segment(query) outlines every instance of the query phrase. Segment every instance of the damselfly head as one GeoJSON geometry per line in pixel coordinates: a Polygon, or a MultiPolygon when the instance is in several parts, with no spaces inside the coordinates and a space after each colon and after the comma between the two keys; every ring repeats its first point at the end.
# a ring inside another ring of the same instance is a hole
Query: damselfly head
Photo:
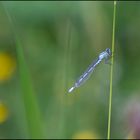
{"type": "Polygon", "coordinates": [[[106,51],[111,57],[111,51],[108,47],[106,50],[106,51]]]}

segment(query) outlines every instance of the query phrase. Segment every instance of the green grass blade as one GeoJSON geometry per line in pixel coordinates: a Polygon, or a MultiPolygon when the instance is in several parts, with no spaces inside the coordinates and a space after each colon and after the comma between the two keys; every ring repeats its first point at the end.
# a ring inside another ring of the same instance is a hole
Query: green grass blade
{"type": "Polygon", "coordinates": [[[27,124],[29,136],[31,138],[42,138],[44,137],[43,130],[43,126],[40,111],[37,101],[35,93],[33,90],[32,83],[30,77],[29,70],[28,72],[28,67],[26,63],[22,46],[20,43],[20,39],[19,38],[16,26],[14,25],[14,21],[12,17],[10,16],[9,12],[6,8],[4,4],[3,5],[3,6],[7,15],[10,25],[14,34],[15,41],[16,45],[16,49],[18,62],[19,74],[20,82],[22,90],[22,95],[25,108],[25,115],[27,120],[27,124]]]}
{"type": "Polygon", "coordinates": [[[28,126],[29,134],[31,138],[42,138],[43,135],[42,130],[42,126],[41,122],[40,113],[37,102],[35,95],[35,92],[34,94],[33,89],[31,83],[28,69],[25,60],[22,48],[20,45],[18,39],[16,45],[17,51],[17,55],[19,63],[19,71],[21,84],[23,92],[22,91],[23,97],[23,98],[25,106],[26,115],[28,126]]]}
{"type": "Polygon", "coordinates": [[[114,53],[115,39],[115,27],[116,13],[116,1],[114,1],[114,5],[113,18],[113,25],[112,40],[112,57],[111,61],[112,65],[111,64],[110,78],[110,88],[109,101],[109,105],[108,120],[108,126],[107,139],[110,139],[110,133],[111,119],[111,115],[112,101],[112,92],[113,78],[113,72],[114,58],[114,53]]]}

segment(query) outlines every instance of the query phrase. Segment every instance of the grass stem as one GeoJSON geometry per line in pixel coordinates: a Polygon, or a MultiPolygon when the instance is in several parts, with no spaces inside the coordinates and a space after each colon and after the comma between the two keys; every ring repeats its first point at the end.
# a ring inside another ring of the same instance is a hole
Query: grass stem
{"type": "Polygon", "coordinates": [[[114,5],[113,16],[113,22],[112,37],[112,56],[111,63],[112,63],[111,67],[110,76],[110,86],[109,101],[109,105],[108,120],[108,126],[107,139],[110,139],[110,134],[111,120],[111,116],[112,102],[112,93],[113,79],[113,72],[114,58],[114,53],[115,39],[115,27],[116,13],[116,1],[114,1],[114,5]]]}

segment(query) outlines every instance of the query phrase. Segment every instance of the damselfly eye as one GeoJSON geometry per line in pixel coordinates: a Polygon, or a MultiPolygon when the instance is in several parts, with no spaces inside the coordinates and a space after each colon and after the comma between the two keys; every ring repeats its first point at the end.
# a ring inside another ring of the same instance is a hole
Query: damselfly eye
{"type": "Polygon", "coordinates": [[[111,55],[111,51],[108,47],[106,50],[106,52],[110,55],[111,55]]]}

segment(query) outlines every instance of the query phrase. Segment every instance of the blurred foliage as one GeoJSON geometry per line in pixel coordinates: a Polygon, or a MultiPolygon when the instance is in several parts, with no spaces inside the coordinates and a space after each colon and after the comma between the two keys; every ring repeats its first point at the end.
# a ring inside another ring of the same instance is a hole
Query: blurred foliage
{"type": "MultiPolygon", "coordinates": [[[[45,133],[47,138],[79,138],[83,137],[90,138],[96,137],[101,138],[106,138],[107,134],[108,105],[109,89],[109,78],[110,66],[103,63],[99,65],[87,83],[75,90],[73,94],[67,94],[68,90],[79,76],[98,55],[102,51],[107,47],[111,48],[112,23],[113,7],[113,2],[81,1],[46,1],[38,2],[32,1],[28,2],[22,1],[5,1],[0,3],[0,53],[0,101],[5,104],[0,109],[0,123],[0,134],[0,138],[28,138],[28,127],[23,97],[22,96],[22,89],[20,85],[18,59],[17,55],[15,38],[13,32],[17,32],[21,45],[31,78],[31,83],[35,92],[34,94],[37,98],[45,133]],[[11,25],[11,22],[7,15],[8,11],[14,25],[14,29],[11,25]]],[[[140,137],[133,131],[137,131],[136,127],[131,128],[129,116],[126,112],[130,112],[136,107],[130,108],[129,104],[135,97],[139,102],[140,82],[139,74],[140,68],[139,56],[140,48],[140,34],[139,30],[140,20],[140,2],[131,2],[117,2],[116,30],[115,51],[114,57],[115,61],[113,83],[113,99],[111,129],[111,138],[126,138],[135,134],[135,137],[140,137]]],[[[133,117],[137,120],[140,117],[133,117]]]]}

